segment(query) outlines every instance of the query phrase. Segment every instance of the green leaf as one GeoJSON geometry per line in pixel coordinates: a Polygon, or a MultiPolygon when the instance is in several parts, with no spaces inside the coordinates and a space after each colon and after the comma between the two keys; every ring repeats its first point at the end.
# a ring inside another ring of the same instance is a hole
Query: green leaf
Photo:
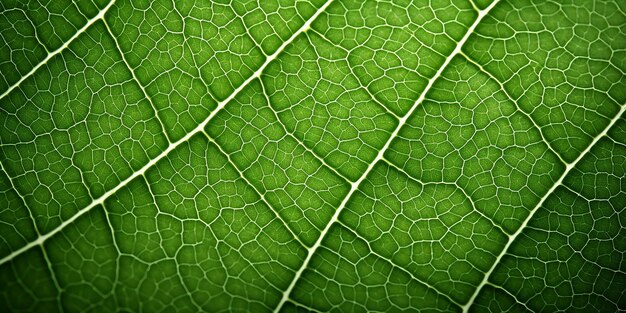
{"type": "Polygon", "coordinates": [[[309,312],[420,311],[469,312],[532,311],[605,312],[626,310],[626,5],[621,1],[459,0],[429,1],[390,0],[144,1],[140,0],[56,1],[6,0],[0,4],[0,312],[232,312],[309,312]]]}

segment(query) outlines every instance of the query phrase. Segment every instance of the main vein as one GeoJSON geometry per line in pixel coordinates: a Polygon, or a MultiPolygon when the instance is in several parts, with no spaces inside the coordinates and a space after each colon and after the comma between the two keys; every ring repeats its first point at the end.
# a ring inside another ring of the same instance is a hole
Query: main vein
{"type": "MultiPolygon", "coordinates": [[[[0,266],[5,263],[15,258],[31,248],[41,245],[48,239],[61,231],[66,227],[88,212],[93,208],[103,204],[106,199],[125,186],[134,179],[145,174],[148,170],[180,145],[187,141],[196,134],[201,133],[206,126],[217,114],[223,108],[233,99],[251,82],[260,76],[269,63],[276,59],[281,52],[297,37],[302,33],[310,28],[311,23],[328,7],[333,0],[329,0],[321,7],[289,38],[271,55],[267,57],[264,63],[247,79],[225,99],[219,103],[215,109],[211,112],[207,118],[191,131],[177,141],[169,144],[165,150],[138,170],[98,198],[93,200],[90,204],[80,210],[74,215],[49,232],[40,236],[35,240],[6,256],[0,259],[0,266]]],[[[70,42],[87,28],[98,20],[103,17],[114,1],[109,5],[90,21],[69,41],[63,46],[51,54],[28,74],[1,96],[0,99],[11,90],[18,86],[20,83],[56,54],[69,45],[70,42]]]]}
{"type": "Polygon", "coordinates": [[[350,190],[337,209],[326,226],[322,231],[318,239],[312,247],[308,249],[308,253],[303,263],[296,273],[289,286],[284,292],[282,297],[274,312],[279,312],[283,305],[289,300],[289,296],[304,271],[307,267],[313,256],[332,226],[337,222],[340,214],[345,207],[352,195],[378,162],[383,159],[385,152],[402,127],[415,110],[424,100],[428,92],[432,87],[437,79],[441,76],[445,69],[455,56],[460,53],[463,46],[467,40],[484,17],[500,0],[496,0],[483,10],[478,11],[478,17],[469,28],[462,39],[458,42],[454,50],[446,59],[432,78],[428,82],[424,90],[406,115],[401,118],[396,128],[383,147],[378,153],[375,159],[371,162],[366,170],[358,180],[352,183],[350,190]]]}

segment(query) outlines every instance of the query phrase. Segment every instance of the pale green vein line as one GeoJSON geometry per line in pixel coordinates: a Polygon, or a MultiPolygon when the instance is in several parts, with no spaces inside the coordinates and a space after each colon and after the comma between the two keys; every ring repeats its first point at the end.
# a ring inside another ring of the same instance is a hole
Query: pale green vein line
{"type": "Polygon", "coordinates": [[[393,267],[408,275],[416,282],[426,287],[430,290],[434,292],[438,295],[443,297],[460,308],[463,306],[446,294],[440,291],[432,285],[416,277],[413,273],[401,266],[397,264],[391,259],[383,256],[375,251],[371,246],[369,241],[356,231],[350,228],[350,227],[340,220],[338,220],[337,223],[353,234],[356,237],[364,241],[368,248],[370,253],[375,256],[381,259],[386,261],[393,267]]]}
{"type": "Polygon", "coordinates": [[[596,200],[594,199],[590,199],[584,196],[578,191],[575,190],[566,184],[562,184],[561,186],[573,194],[581,198],[586,201],[591,203],[592,202],[596,200]]]}
{"type": "Polygon", "coordinates": [[[293,231],[289,226],[289,225],[275,209],[269,203],[265,197],[265,194],[260,192],[255,185],[251,183],[241,170],[237,167],[235,162],[231,158],[229,154],[225,152],[222,148],[207,132],[203,131],[204,136],[217,147],[220,152],[226,157],[228,161],[239,175],[255,192],[259,196],[261,200],[275,215],[281,222],[292,236],[302,247],[306,247],[306,246],[293,231]]]}
{"type": "Polygon", "coordinates": [[[541,137],[543,142],[548,148],[551,152],[555,154],[564,165],[567,163],[560,154],[556,152],[546,139],[543,133],[543,129],[537,124],[530,114],[521,109],[517,102],[508,92],[505,88],[502,82],[501,82],[493,75],[488,71],[480,64],[461,51],[460,54],[469,62],[475,66],[478,67],[479,71],[488,76],[492,80],[499,85],[500,88],[509,100],[515,105],[516,109],[530,120],[533,125],[538,131],[541,137]]]}
{"type": "MultiPolygon", "coordinates": [[[[176,268],[178,274],[177,278],[180,284],[185,291],[185,293],[192,304],[198,312],[201,312],[202,310],[201,306],[195,300],[193,296],[190,292],[187,286],[184,282],[182,275],[178,272],[180,268],[176,268]]],[[[141,178],[145,184],[148,189],[148,192],[150,196],[150,199],[157,209],[157,214],[156,219],[162,212],[158,209],[158,205],[156,199],[156,194],[153,189],[151,184],[148,182],[147,178],[144,174],[141,178]]],[[[209,230],[216,239],[217,237],[214,233],[209,224],[204,224],[209,230]]],[[[176,259],[179,252],[182,247],[179,247],[176,252],[172,259],[176,259]]],[[[160,232],[157,232],[160,240],[162,240],[160,232]]],[[[201,220],[198,216],[198,212],[196,210],[196,217],[201,220]]]]}
{"type": "Polygon", "coordinates": [[[118,40],[113,33],[107,21],[103,19],[104,25],[115,44],[116,48],[119,53],[121,57],[123,62],[128,69],[132,76],[132,77],[139,87],[145,97],[151,106],[154,110],[155,117],[161,127],[162,131],[168,142],[172,142],[171,141],[167,132],[164,124],[159,116],[157,108],[154,104],[153,100],[148,94],[136,75],[135,71],[130,65],[127,60],[119,44],[118,40]]]}
{"type": "Polygon", "coordinates": [[[476,2],[476,0],[471,0],[469,1],[473,8],[476,12],[480,12],[480,10],[477,5],[476,2]]]}
{"type": "MultiPolygon", "coordinates": [[[[106,222],[110,232],[113,245],[117,253],[115,260],[115,275],[113,280],[111,281],[112,285],[111,292],[110,294],[113,295],[119,282],[121,268],[120,263],[121,258],[123,254],[121,249],[120,249],[115,235],[116,233],[113,226],[112,221],[111,223],[110,213],[107,208],[106,204],[102,204],[102,208],[104,212],[106,222]]],[[[119,307],[119,302],[117,297],[113,297],[115,302],[115,307],[119,307]]]]}
{"type": "Polygon", "coordinates": [[[469,202],[472,208],[472,211],[476,213],[490,222],[493,226],[499,230],[505,235],[509,235],[502,227],[481,211],[476,208],[473,198],[465,191],[465,189],[459,186],[457,182],[447,182],[443,181],[439,182],[424,182],[414,177],[409,174],[403,169],[399,167],[390,161],[383,157],[381,161],[397,171],[406,175],[409,179],[419,183],[425,186],[430,185],[444,185],[451,186],[455,188],[461,192],[466,198],[469,202]]]}
{"type": "Polygon", "coordinates": [[[613,143],[611,144],[613,144],[620,147],[625,148],[626,148],[626,144],[623,143],[618,141],[613,138],[609,136],[606,137],[613,143]]]}
{"type": "MultiPolygon", "coordinates": [[[[20,199],[25,208],[28,213],[34,229],[35,233],[39,236],[40,234],[33,215],[31,211],[27,206],[24,198],[19,192],[15,186],[13,181],[6,171],[1,161],[0,162],[0,171],[4,172],[7,177],[12,188],[16,193],[20,199]]],[[[53,284],[59,293],[58,299],[60,299],[60,293],[62,290],[59,283],[52,265],[45,247],[41,244],[40,248],[45,262],[48,270],[50,273],[53,284]]],[[[63,312],[63,309],[61,305],[61,301],[57,301],[59,312],[63,312]]]]}
{"type": "Polygon", "coordinates": [[[0,259],[0,265],[9,261],[33,247],[37,246],[56,234],[75,221],[81,216],[90,211],[92,208],[101,204],[109,197],[115,193],[137,177],[144,175],[145,172],[166,156],[180,145],[186,142],[196,134],[202,131],[218,112],[222,109],[232,100],[252,81],[259,77],[267,66],[270,63],[299,35],[306,30],[310,28],[311,23],[328,7],[333,0],[328,0],[325,4],[316,11],[306,23],[287,40],[269,57],[266,60],[257,71],[242,83],[239,87],[235,89],[231,95],[218,104],[214,111],[211,112],[208,117],[195,128],[186,135],[175,142],[169,144],[167,148],[137,171],[125,179],[117,185],[93,201],[74,215],[49,232],[38,237],[35,241],[31,242],[19,249],[0,259]]]}
{"type": "Polygon", "coordinates": [[[525,308],[528,312],[532,312],[531,308],[529,308],[526,304],[522,302],[514,295],[510,292],[504,288],[500,286],[495,286],[497,285],[490,283],[488,283],[486,284],[496,289],[500,290],[508,295],[515,300],[515,302],[525,307],[525,308]]]}
{"type": "Polygon", "coordinates": [[[406,115],[401,118],[398,125],[376,157],[369,165],[367,169],[357,181],[352,184],[350,190],[337,209],[326,226],[322,231],[320,236],[313,246],[308,250],[308,254],[293,280],[283,294],[282,299],[274,311],[277,313],[288,299],[291,292],[305,269],[308,265],[314,253],[321,245],[322,241],[328,232],[330,228],[338,219],[339,215],[344,208],[354,192],[356,191],[361,183],[368,175],[374,167],[376,163],[382,159],[386,150],[390,146],[392,141],[398,134],[401,128],[416,109],[424,100],[428,92],[432,87],[437,79],[441,76],[444,70],[456,55],[460,52],[462,47],[473,32],[480,22],[487,14],[499,1],[495,0],[485,10],[480,11],[477,18],[467,31],[463,38],[457,44],[453,52],[449,55],[433,77],[429,81],[424,90],[406,115]]]}
{"type": "Polygon", "coordinates": [[[325,166],[337,175],[343,179],[347,182],[351,182],[351,180],[333,167],[328,164],[323,157],[310,148],[294,135],[294,134],[287,130],[285,126],[280,120],[277,113],[271,103],[264,84],[261,79],[260,83],[262,90],[262,92],[266,99],[268,106],[270,110],[279,122],[277,123],[288,136],[292,138],[306,150],[310,153],[319,161],[325,166]]]}
{"type": "Polygon", "coordinates": [[[538,210],[542,207],[544,203],[554,191],[558,187],[563,184],[564,179],[580,160],[584,158],[600,139],[607,135],[608,132],[615,123],[619,120],[626,110],[626,104],[622,104],[620,110],[603,131],[595,137],[591,143],[586,148],[572,163],[567,164],[566,169],[555,183],[541,199],[535,207],[530,212],[516,232],[509,236],[508,241],[492,266],[487,272],[481,282],[477,287],[474,293],[467,304],[463,307],[463,311],[467,312],[475,300],[483,286],[487,284],[490,276],[505,255],[512,244],[515,240],[527,226],[529,222],[538,210]]]}
{"type": "Polygon", "coordinates": [[[63,290],[60,285],[58,281],[57,276],[53,267],[53,265],[43,244],[40,248],[45,262],[50,273],[52,282],[56,289],[57,293],[57,307],[59,310],[59,312],[65,312],[62,305],[62,301],[60,301],[63,290]]]}
{"type": "Polygon", "coordinates": [[[88,28],[99,20],[103,18],[106,13],[112,6],[116,2],[113,0],[103,9],[95,16],[91,19],[81,28],[66,42],[58,48],[50,53],[40,62],[34,67],[26,74],[20,78],[17,82],[12,85],[4,92],[0,96],[0,101],[4,98],[9,94],[16,88],[20,86],[23,82],[31,76],[40,68],[58,54],[64,50],[77,38],[88,29],[88,28]]]}
{"type": "MultiPolygon", "coordinates": [[[[357,75],[353,75],[359,83],[376,104],[380,106],[388,113],[394,116],[398,121],[402,118],[391,110],[385,105],[380,102],[370,90],[369,87],[370,86],[363,83],[361,78],[357,75]]],[[[309,30],[318,35],[321,39],[334,46],[337,47],[349,56],[350,52],[349,50],[340,45],[336,45],[325,35],[314,29],[309,30]]],[[[345,60],[350,66],[347,56],[345,60]]]]}
{"type": "Polygon", "coordinates": [[[25,199],[16,187],[12,177],[10,176],[6,170],[4,165],[0,159],[0,171],[4,172],[7,178],[8,179],[12,189],[13,189],[20,199],[25,208],[28,213],[34,229],[35,233],[39,236],[41,235],[38,229],[35,218],[32,214],[32,212],[28,207],[25,199]]]}
{"type": "Polygon", "coordinates": [[[303,308],[309,311],[317,313],[322,313],[322,311],[320,311],[314,308],[309,307],[301,303],[294,300],[290,300],[287,302],[289,302],[294,305],[294,306],[303,308]]]}

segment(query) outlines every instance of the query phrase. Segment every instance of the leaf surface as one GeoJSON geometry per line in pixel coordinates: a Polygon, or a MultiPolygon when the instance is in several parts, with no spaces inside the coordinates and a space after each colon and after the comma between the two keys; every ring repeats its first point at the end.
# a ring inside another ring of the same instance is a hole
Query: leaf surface
{"type": "Polygon", "coordinates": [[[430,1],[280,0],[258,1],[116,1],[5,1],[0,4],[0,276],[0,310],[15,312],[72,312],[87,311],[206,312],[517,311],[626,311],[625,234],[626,170],[626,7],[620,1],[430,1]]]}

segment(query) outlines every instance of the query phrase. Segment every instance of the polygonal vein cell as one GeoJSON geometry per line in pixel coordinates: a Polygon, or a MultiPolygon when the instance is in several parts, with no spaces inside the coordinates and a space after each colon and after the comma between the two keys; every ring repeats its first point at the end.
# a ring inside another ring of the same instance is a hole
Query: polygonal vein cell
{"type": "Polygon", "coordinates": [[[510,233],[515,232],[531,209],[549,189],[564,170],[564,166],[543,141],[539,132],[525,115],[517,110],[515,106],[499,88],[498,84],[461,57],[456,57],[431,90],[427,98],[409,119],[385,155],[388,160],[422,182],[444,182],[456,184],[467,193],[479,211],[510,233]]]}
{"type": "Polygon", "coordinates": [[[63,45],[107,5],[109,1],[104,0],[90,1],[78,1],[62,0],[45,3],[38,1],[7,0],[0,3],[0,74],[0,94],[4,93],[11,86],[16,83],[47,57],[50,52],[55,50],[63,45]]]}
{"type": "Polygon", "coordinates": [[[506,2],[495,8],[479,27],[464,49],[469,56],[476,60],[503,83],[508,92],[518,103],[540,126],[550,144],[566,161],[571,162],[585,149],[594,137],[602,131],[626,100],[626,50],[625,7],[618,1],[573,1],[551,2],[525,0],[506,2]]]}
{"type": "Polygon", "coordinates": [[[294,20],[288,22],[289,28],[282,28],[268,34],[258,32],[258,23],[279,28],[284,22],[263,14],[263,6],[271,6],[271,1],[262,4],[238,3],[231,7],[228,3],[180,1],[159,1],[155,3],[119,0],[106,17],[130,65],[151,97],[172,140],[178,140],[204,120],[216,106],[215,101],[224,100],[263,64],[270,52],[275,52],[279,46],[304,24],[304,17],[296,18],[301,15],[309,17],[321,3],[293,5],[292,10],[287,10],[294,20]],[[242,6],[251,8],[252,12],[244,12],[242,6]],[[265,54],[259,44],[264,46],[265,54]]]}
{"type": "Polygon", "coordinates": [[[619,311],[625,307],[626,301],[623,291],[626,287],[626,273],[624,269],[624,258],[626,229],[623,222],[626,214],[626,120],[622,117],[605,138],[601,139],[567,176],[564,181],[547,199],[495,269],[490,280],[497,288],[486,286],[475,300],[475,312],[521,309],[555,311],[619,311]]]}
{"type": "Polygon", "coordinates": [[[506,241],[506,235],[494,226],[492,222],[474,210],[471,201],[456,186],[436,183],[422,184],[383,163],[379,163],[353,196],[340,216],[340,220],[368,241],[374,251],[411,272],[419,279],[452,298],[458,303],[465,303],[495,259],[506,241]]]}
{"type": "Polygon", "coordinates": [[[270,104],[287,130],[324,159],[328,164],[353,181],[358,179],[375,157],[386,141],[397,124],[397,120],[383,107],[375,102],[352,73],[352,69],[346,60],[345,52],[331,45],[312,32],[307,32],[292,43],[276,61],[270,64],[262,78],[269,96],[270,104]]]}
{"type": "Polygon", "coordinates": [[[167,312],[288,311],[458,311],[462,308],[477,311],[619,311],[625,309],[624,226],[626,143],[626,120],[616,118],[626,101],[626,19],[624,3],[613,1],[502,1],[485,16],[474,9],[490,8],[490,0],[396,1],[160,1],[118,0],[104,16],[111,33],[96,16],[109,4],[102,1],[6,1],[0,4],[0,252],[4,262],[0,269],[0,311],[130,311],[167,312]],[[484,17],[461,49],[465,57],[449,57],[477,17],[484,17]],[[386,151],[379,154],[400,122],[404,123],[386,151]],[[175,145],[168,145],[154,110],[175,145]],[[564,164],[576,160],[595,143],[574,167],[564,164]],[[339,208],[338,223],[329,224],[339,208]]]}
{"type": "Polygon", "coordinates": [[[260,80],[256,80],[249,85],[222,111],[218,113],[213,121],[207,127],[207,132],[229,155],[238,168],[247,178],[258,189],[304,243],[310,246],[315,242],[336,208],[348,192],[348,183],[327,167],[293,138],[287,135],[263,93],[260,80]]]}
{"type": "Polygon", "coordinates": [[[313,24],[313,28],[323,34],[332,42],[350,51],[346,58],[354,73],[376,98],[401,117],[407,113],[427,84],[428,79],[432,78],[478,15],[469,1],[462,0],[430,1],[350,1],[335,1],[313,24]]]}
{"type": "Polygon", "coordinates": [[[94,198],[98,197],[115,186],[165,149],[166,140],[149,104],[116,51],[114,44],[102,22],[98,22],[70,44],[69,48],[55,57],[1,101],[3,128],[0,137],[2,144],[0,151],[6,171],[14,179],[17,190],[23,196],[35,219],[40,233],[46,233],[87,205],[94,198]]]}
{"type": "Polygon", "coordinates": [[[16,192],[9,178],[3,168],[0,167],[0,234],[3,234],[0,238],[0,255],[7,255],[19,248],[36,239],[37,235],[34,226],[34,222],[31,217],[28,210],[25,205],[23,198],[16,192]]]}
{"type": "MultiPolygon", "coordinates": [[[[379,257],[371,253],[365,241],[356,237],[348,230],[339,225],[335,224],[324,240],[322,246],[314,256],[298,282],[298,286],[290,297],[296,302],[310,308],[324,312],[332,311],[343,312],[383,312],[421,309],[434,312],[452,312],[459,311],[459,307],[453,304],[447,299],[414,280],[406,273],[392,266],[388,260],[379,257]]],[[[283,307],[283,311],[287,312],[298,311],[294,306],[288,304],[283,307]]]]}

